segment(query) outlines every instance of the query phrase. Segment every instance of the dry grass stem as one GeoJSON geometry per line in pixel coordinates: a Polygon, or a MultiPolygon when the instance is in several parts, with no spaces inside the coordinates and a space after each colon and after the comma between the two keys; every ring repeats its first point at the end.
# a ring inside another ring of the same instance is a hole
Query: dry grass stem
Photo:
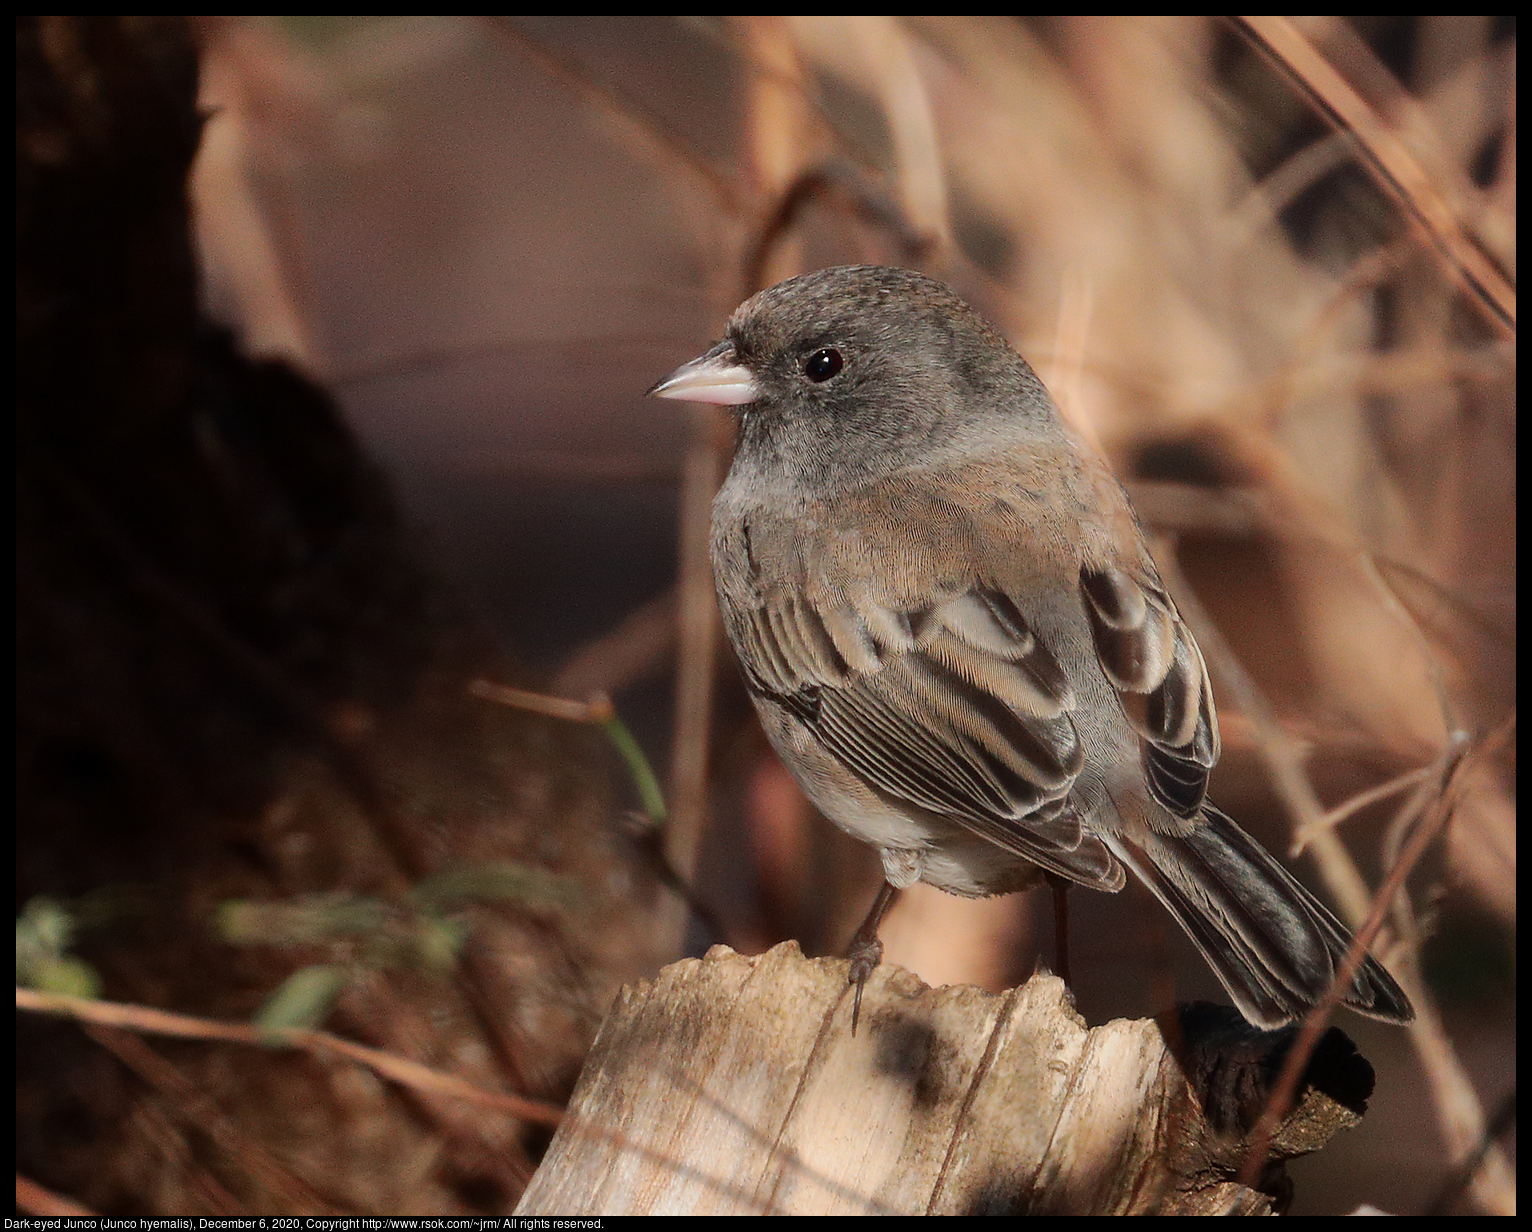
{"type": "MultiPolygon", "coordinates": [[[[1307,1013],[1252,1136],[1250,1150],[1240,1174],[1244,1183],[1251,1183],[1262,1167],[1272,1131],[1291,1103],[1299,1079],[1342,994],[1381,928],[1409,874],[1448,823],[1466,787],[1465,769],[1476,760],[1491,757],[1511,738],[1515,724],[1513,714],[1483,739],[1451,759],[1442,776],[1440,790],[1430,793],[1425,783],[1401,809],[1401,826],[1415,826],[1397,860],[1393,862],[1325,996],[1307,1013]]],[[[1449,1041],[1433,1003],[1423,995],[1416,955],[1410,955],[1400,980],[1416,1005],[1416,1018],[1409,1027],[1429,1079],[1454,1160],[1480,1155],[1484,1163],[1471,1185],[1478,1203],[1493,1214],[1514,1214],[1514,1181],[1502,1152],[1489,1143],[1483,1109],[1449,1041]]]]}
{"type": "MultiPolygon", "coordinates": [[[[622,1134],[573,1119],[563,1108],[481,1088],[403,1057],[362,1046],[324,1032],[294,1028],[263,1030],[241,1023],[213,1021],[140,1006],[94,1001],[16,988],[17,1009],[71,1018],[85,1025],[186,1039],[228,1042],[263,1047],[283,1046],[301,1049],[321,1058],[337,1055],[373,1070],[385,1079],[427,1094],[444,1096],[509,1114],[526,1121],[556,1127],[569,1123],[574,1132],[637,1154],[650,1162],[738,1199],[749,1201],[751,1196],[691,1168],[674,1164],[662,1154],[631,1141],[622,1134]]],[[[42,1205],[52,1196],[34,1185],[26,1194],[42,1205]]]]}
{"type": "MultiPolygon", "coordinates": [[[[1439,762],[1416,768],[1356,794],[1326,812],[1316,824],[1319,829],[1330,830],[1349,817],[1372,804],[1387,798],[1440,772],[1443,763],[1439,762]]],[[[1294,855],[1302,854],[1314,831],[1301,828],[1295,835],[1291,849],[1294,855]]]]}
{"type": "MultiPolygon", "coordinates": [[[[321,1195],[240,1128],[239,1124],[172,1064],[127,1030],[84,1022],[84,1031],[160,1094],[180,1119],[200,1130],[271,1199],[279,1203],[281,1208],[328,1214],[350,1213],[321,1195]]],[[[220,1189],[221,1205],[227,1205],[231,1198],[220,1189]]],[[[210,1175],[203,1182],[217,1184],[210,1175]]]]}
{"type": "Polygon", "coordinates": [[[1380,569],[1378,562],[1372,553],[1363,552],[1359,558],[1363,574],[1376,588],[1386,610],[1406,627],[1417,644],[1421,658],[1426,666],[1446,733],[1449,747],[1458,745],[1468,738],[1447,687],[1443,669],[1435,649],[1413,614],[1403,603],[1380,569]]]}
{"type": "Polygon", "coordinates": [[[99,1215],[94,1211],[47,1189],[18,1173],[16,1177],[16,1194],[15,1203],[18,1213],[40,1217],[73,1217],[98,1219],[99,1215]]]}
{"type": "MultiPolygon", "coordinates": [[[[711,502],[732,450],[732,416],[705,406],[678,420],[641,396],[650,381],[702,349],[745,295],[805,270],[858,261],[912,266],[948,281],[1040,370],[1067,420],[1124,482],[1225,706],[1215,792],[1257,834],[1290,833],[1342,918],[1393,968],[1418,1008],[1411,1028],[1366,1037],[1380,1086],[1366,1129],[1333,1145],[1348,1161],[1298,1194],[1310,1209],[1425,1205],[1437,1188],[1484,1212],[1514,1210],[1514,1176],[1498,1139],[1514,1052],[1515,815],[1516,26],[1508,17],[1067,17],[804,15],[681,18],[290,18],[201,20],[203,143],[193,221],[211,308],[253,354],[288,356],[330,376],[337,429],[422,539],[444,669],[395,680],[408,654],[362,650],[375,626],[403,647],[431,640],[387,606],[415,585],[327,477],[325,449],[295,462],[265,412],[245,422],[220,401],[185,429],[187,455],[232,529],[208,559],[234,572],[228,591],[206,590],[202,518],[180,517],[168,538],[135,512],[197,488],[122,466],[94,428],[24,464],[18,610],[36,642],[19,640],[19,893],[73,906],[170,867],[172,953],[144,953],[149,930],[82,927],[77,952],[124,1001],[194,1008],[208,1017],[18,991],[18,1009],[75,1018],[118,1062],[70,1028],[22,1020],[26,1040],[64,1047],[66,1067],[19,1069],[18,1211],[85,1214],[46,1185],[116,1215],[180,1202],[232,1217],[264,1189],[275,1206],[359,1210],[369,1200],[511,1210],[542,1144],[528,1123],[602,1135],[558,1109],[609,997],[678,953],[688,923],[761,952],[790,937],[812,954],[838,950],[877,877],[876,858],[820,821],[766,744],[722,649],[707,547],[711,502]],[[225,953],[185,923],[221,894],[405,896],[444,867],[489,859],[536,864],[591,889],[584,911],[482,911],[441,993],[389,971],[338,1005],[337,1035],[232,1022],[284,960],[244,951],[208,973],[178,957],[225,953]],[[206,747],[242,771],[265,763],[233,743],[247,727],[271,742],[269,795],[195,776],[206,747]],[[592,740],[528,715],[601,727],[637,787],[611,783],[592,740]],[[92,1065],[90,1136],[55,1129],[92,1065]],[[662,743],[666,789],[608,698],[621,693],[624,716],[662,743]],[[320,633],[359,577],[356,632],[320,633]],[[287,1115],[309,1074],[327,1086],[306,1117],[287,1115]],[[153,1045],[127,1033],[238,1043],[243,1049],[153,1045]],[[177,711],[185,671],[217,704],[177,711]],[[275,1042],[331,1061],[251,1051],[275,1042]],[[141,804],[150,844],[123,824],[141,804]],[[654,693],[673,670],[673,708],[654,693]]],[[[1124,896],[1099,896],[1073,940],[1080,1013],[1092,1022],[1145,1016],[1196,979],[1167,919],[1124,896]]],[[[931,983],[1013,984],[1048,948],[1036,898],[930,913],[913,894],[889,921],[890,958],[931,983]]],[[[646,1159],[744,1207],[787,1206],[788,1171],[747,1192],[656,1152],[646,1159]]],[[[53,441],[52,387],[111,348],[75,346],[38,389],[38,433],[53,441]]],[[[93,300],[51,287],[30,309],[44,319],[93,300]]],[[[1333,995],[1304,1022],[1292,1069],[1326,1018],[1333,995]]],[[[158,458],[155,431],[111,411],[158,458]]],[[[28,19],[110,31],[113,19],[28,19]]],[[[18,240],[23,263],[54,248],[18,240]]]]}
{"type": "Polygon", "coordinates": [[[409,1059],[349,1041],[325,1032],[298,1028],[266,1030],[242,1023],[215,1021],[142,1006],[95,1001],[16,988],[17,1009],[66,1017],[83,1023],[169,1037],[227,1042],[264,1047],[281,1046],[297,1048],[320,1057],[337,1055],[367,1067],[388,1080],[428,1094],[441,1095],[495,1109],[538,1124],[559,1125],[564,1115],[561,1108],[501,1092],[489,1091],[409,1059]]]}
{"type": "Polygon", "coordinates": [[[1343,918],[1353,925],[1365,917],[1372,896],[1348,852],[1322,824],[1325,812],[1303,766],[1300,748],[1284,731],[1266,697],[1225,640],[1182,573],[1172,551],[1160,551],[1157,543],[1155,557],[1213,673],[1258,734],[1258,747],[1279,796],[1287,806],[1295,833],[1311,835],[1315,859],[1328,889],[1340,905],[1343,918]]]}
{"type": "Polygon", "coordinates": [[[610,714],[610,703],[598,701],[581,702],[532,692],[498,684],[484,679],[477,679],[469,683],[468,690],[470,695],[528,711],[579,723],[602,722],[610,714]]]}
{"type": "Polygon", "coordinates": [[[484,18],[485,22],[495,35],[556,80],[573,90],[583,102],[611,121],[621,141],[629,149],[651,163],[662,178],[678,173],[721,203],[737,206],[736,189],[730,178],[692,152],[688,142],[660,118],[630,98],[622,97],[596,82],[576,64],[560,56],[527,33],[511,18],[484,18]]]}
{"type": "Polygon", "coordinates": [[[717,615],[708,550],[712,499],[723,476],[724,462],[716,407],[694,407],[692,440],[685,457],[680,497],[677,603],[677,661],[675,717],[673,726],[669,798],[671,817],[666,836],[667,862],[685,883],[692,883],[706,810],[708,779],[708,752],[712,710],[717,615]]]}
{"type": "Polygon", "coordinates": [[[554,675],[550,685],[556,693],[566,695],[588,695],[597,691],[610,694],[657,671],[666,657],[674,651],[677,635],[676,611],[677,597],[673,588],[631,612],[609,631],[568,656],[554,675]]]}
{"type": "Polygon", "coordinates": [[[1314,98],[1358,142],[1379,182],[1404,206],[1410,219],[1420,228],[1474,301],[1486,306],[1488,318],[1514,336],[1516,321],[1516,293],[1504,276],[1466,236],[1454,212],[1412,152],[1344,78],[1318,52],[1288,18],[1244,15],[1238,19],[1314,98]]]}

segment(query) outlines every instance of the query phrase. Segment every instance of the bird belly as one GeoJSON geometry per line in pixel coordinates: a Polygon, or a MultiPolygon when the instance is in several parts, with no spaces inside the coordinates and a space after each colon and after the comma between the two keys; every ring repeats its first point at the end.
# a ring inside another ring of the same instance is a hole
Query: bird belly
{"type": "Polygon", "coordinates": [[[901,888],[919,880],[961,897],[983,897],[1025,889],[1039,879],[1039,870],[1027,860],[973,834],[956,823],[909,804],[891,802],[876,794],[822,747],[811,731],[787,710],[768,698],[753,698],[765,732],[795,781],[824,816],[851,836],[880,850],[888,882],[901,888]]]}

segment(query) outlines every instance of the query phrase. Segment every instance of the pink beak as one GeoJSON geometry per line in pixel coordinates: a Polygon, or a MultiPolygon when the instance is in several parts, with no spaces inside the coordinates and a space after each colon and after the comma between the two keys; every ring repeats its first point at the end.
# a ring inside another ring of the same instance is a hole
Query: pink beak
{"type": "Polygon", "coordinates": [[[753,375],[748,369],[736,362],[732,344],[725,340],[717,344],[702,355],[682,365],[647,391],[650,396],[719,405],[744,405],[756,401],[760,391],[753,375]]]}

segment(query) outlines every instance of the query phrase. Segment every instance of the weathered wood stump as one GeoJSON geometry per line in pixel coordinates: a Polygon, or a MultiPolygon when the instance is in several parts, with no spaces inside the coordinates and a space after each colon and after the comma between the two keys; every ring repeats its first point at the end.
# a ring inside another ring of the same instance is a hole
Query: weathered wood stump
{"type": "Polygon", "coordinates": [[[806,959],[792,942],[752,959],[717,946],[704,959],[679,962],[619,994],[588,1058],[564,1123],[516,1210],[518,1214],[886,1213],[1265,1214],[1282,1205],[1288,1188],[1281,1161],[1319,1149],[1338,1129],[1356,1124],[1372,1086],[1372,1068],[1332,1029],[1312,1063],[1300,1103],[1279,1129],[1258,1191],[1235,1183],[1246,1139],[1292,1034],[1255,1032],[1231,1010],[1195,1005],[1153,1020],[1117,1021],[1087,1030],[1061,980],[1044,974],[1001,996],[970,987],[929,988],[903,969],[884,964],[869,982],[860,1027],[853,1037],[844,960],[806,959]]]}

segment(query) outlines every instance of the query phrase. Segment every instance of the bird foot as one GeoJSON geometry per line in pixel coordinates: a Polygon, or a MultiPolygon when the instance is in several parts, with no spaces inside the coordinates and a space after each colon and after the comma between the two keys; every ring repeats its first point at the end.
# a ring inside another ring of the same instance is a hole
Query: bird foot
{"type": "Polygon", "coordinates": [[[852,1034],[856,1034],[859,1021],[860,1007],[866,982],[882,960],[883,943],[874,935],[870,937],[858,936],[854,938],[848,953],[849,960],[848,983],[855,985],[853,1001],[852,1034]]]}

